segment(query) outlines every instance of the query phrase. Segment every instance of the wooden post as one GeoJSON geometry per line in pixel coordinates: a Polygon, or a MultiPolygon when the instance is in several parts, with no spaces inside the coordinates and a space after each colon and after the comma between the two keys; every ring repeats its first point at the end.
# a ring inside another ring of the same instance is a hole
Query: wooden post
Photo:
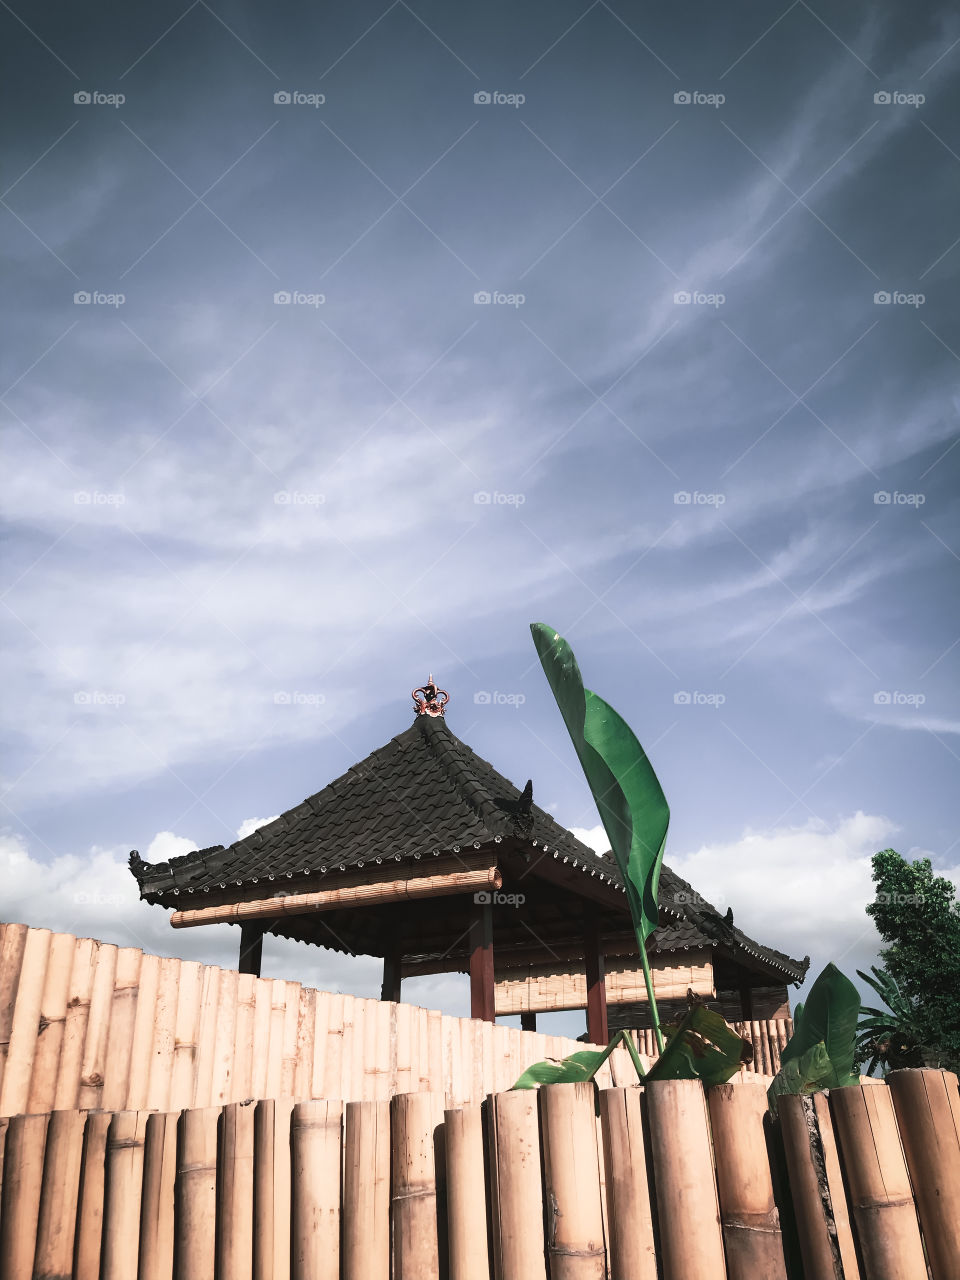
{"type": "Polygon", "coordinates": [[[343,1280],[390,1280],[390,1107],[388,1102],[347,1102],[345,1109],[343,1207],[343,1280]]]}
{"type": "Polygon", "coordinates": [[[748,985],[744,984],[740,986],[740,1001],[741,1011],[740,1016],[741,1020],[748,1022],[753,1019],[753,999],[752,990],[748,985]]]}
{"type": "Polygon", "coordinates": [[[47,1132],[39,1213],[34,1274],[39,1277],[71,1276],[72,1271],[85,1117],[83,1111],[55,1111],[50,1116],[47,1132]]]}
{"type": "Polygon", "coordinates": [[[31,929],[27,931],[15,999],[12,1003],[12,1016],[9,1034],[9,1043],[5,1045],[6,1059],[0,1091],[0,1114],[10,1116],[26,1112],[40,1020],[41,1007],[52,934],[49,929],[31,929]]]}
{"type": "Polygon", "coordinates": [[[457,1110],[447,1110],[444,1115],[445,1125],[447,1180],[447,1216],[449,1247],[449,1280],[489,1280],[489,1268],[482,1118],[481,1105],[476,1105],[457,1110]]]}
{"type": "Polygon", "coordinates": [[[210,1107],[182,1112],[179,1124],[176,1185],[175,1266],[175,1280],[214,1280],[216,1225],[216,1187],[219,1108],[210,1107]]]}
{"type": "Polygon", "coordinates": [[[241,922],[241,934],[238,969],[241,974],[251,974],[259,978],[261,973],[263,935],[265,931],[264,922],[257,920],[241,922]]]}
{"type": "Polygon", "coordinates": [[[521,1028],[523,1031],[536,1032],[537,1028],[537,1016],[536,1012],[521,1012],[520,1016],[521,1028]]]}
{"type": "Polygon", "coordinates": [[[957,1076],[950,1072],[937,1069],[894,1070],[886,1078],[892,1097],[908,1167],[916,1198],[933,1280],[945,1280],[956,1275],[957,1261],[960,1255],[960,1104],[957,1076]]]}
{"type": "Polygon", "coordinates": [[[776,1205],[765,1140],[764,1116],[768,1108],[764,1081],[746,1080],[712,1087],[707,1094],[712,1126],[720,1208],[725,1247],[728,1280],[787,1280],[779,1216],[776,1205]]]}
{"type": "Polygon", "coordinates": [[[542,1119],[545,1202],[547,1209],[547,1252],[551,1280],[605,1280],[606,1269],[593,1082],[542,1086],[539,1092],[542,1119]]]}
{"type": "MultiPolygon", "coordinates": [[[[174,1219],[178,1112],[152,1113],[148,1116],[145,1131],[143,1187],[141,1200],[139,1280],[169,1280],[173,1273],[174,1245],[174,1219]]],[[[242,1276],[225,1269],[222,1280],[245,1280],[242,1276]]]]}
{"type": "Polygon", "coordinates": [[[470,961],[471,1017],[490,1022],[495,1022],[495,993],[492,909],[489,892],[475,895],[474,912],[470,927],[470,961]]]}
{"type": "Polygon", "coordinates": [[[441,1095],[432,1093],[413,1093],[394,1096],[391,1105],[392,1154],[393,1177],[392,1186],[393,1272],[395,1280],[418,1280],[440,1275],[441,1244],[438,1229],[438,1185],[442,1171],[442,1149],[437,1149],[438,1140],[442,1142],[443,1099],[441,1095]]]}
{"type": "Polygon", "coordinates": [[[0,1272],[6,1280],[29,1280],[33,1277],[44,1160],[44,1151],[48,1117],[42,1114],[26,1115],[20,1114],[10,1118],[6,1136],[2,1201],[0,1205],[0,1272]]]}
{"type": "Polygon", "coordinates": [[[319,1100],[297,1103],[293,1110],[291,1127],[292,1171],[292,1280],[340,1280],[341,1153],[342,1102],[319,1100]]]}
{"type": "Polygon", "coordinates": [[[144,1143],[147,1112],[127,1112],[115,1113],[109,1127],[106,1145],[101,1280],[128,1280],[137,1273],[139,1250],[141,1201],[144,1159],[144,1143]]]}
{"type": "Polygon", "coordinates": [[[106,1145],[111,1119],[110,1113],[94,1112],[87,1116],[84,1138],[74,1256],[73,1280],[99,1280],[101,1273],[101,1257],[104,1199],[106,1145]]]}
{"type": "Polygon", "coordinates": [[[600,1103],[608,1204],[610,1273],[619,1280],[657,1280],[658,1271],[642,1117],[643,1097],[640,1088],[620,1087],[600,1091],[600,1103]]]}
{"type": "Polygon", "coordinates": [[[586,965],[587,1005],[587,1026],[588,1040],[595,1045],[606,1046],[609,1040],[605,980],[605,967],[604,954],[597,922],[594,920],[589,923],[584,940],[586,965]]]}
{"type": "Polygon", "coordinates": [[[494,1267],[497,1280],[546,1280],[543,1222],[543,1203],[537,1099],[535,1090],[524,1090],[494,1094],[489,1100],[494,1267]]]}
{"type": "Polygon", "coordinates": [[[390,947],[384,957],[383,968],[383,977],[381,991],[381,1000],[399,1003],[401,999],[401,985],[402,953],[397,945],[390,947]]]}

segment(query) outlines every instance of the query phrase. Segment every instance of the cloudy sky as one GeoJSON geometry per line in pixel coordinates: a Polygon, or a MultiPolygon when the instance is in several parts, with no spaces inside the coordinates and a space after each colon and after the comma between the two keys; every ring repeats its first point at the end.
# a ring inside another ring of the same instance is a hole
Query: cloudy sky
{"type": "MultiPolygon", "coordinates": [[[[852,969],[873,959],[869,855],[889,844],[958,877],[958,517],[960,18],[950,5],[692,3],[675,9],[603,0],[452,7],[429,0],[313,7],[200,1],[84,9],[55,0],[42,8],[3,4],[5,159],[1,209],[6,285],[0,364],[5,464],[6,752],[1,916],[215,960],[235,955],[231,928],[171,936],[164,912],[137,903],[124,860],[224,842],[313,792],[410,723],[409,690],[432,671],[450,692],[449,726],[568,825],[590,831],[598,820],[532,650],[528,622],[546,620],[573,642],[587,680],[626,716],[651,754],[673,810],[667,860],[766,943],[852,969]]],[[[366,994],[376,985],[377,964],[274,946],[267,969],[366,994]]],[[[428,980],[409,995],[463,1012],[463,980],[428,980]]]]}

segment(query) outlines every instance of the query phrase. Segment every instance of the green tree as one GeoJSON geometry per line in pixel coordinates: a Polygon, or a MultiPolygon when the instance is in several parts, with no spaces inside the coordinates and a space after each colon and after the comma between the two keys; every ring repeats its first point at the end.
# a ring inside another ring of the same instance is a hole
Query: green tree
{"type": "Polygon", "coordinates": [[[893,849],[887,849],[874,854],[872,865],[876,892],[874,902],[866,907],[887,947],[880,951],[884,966],[915,1011],[914,1025],[921,1041],[923,1057],[929,1065],[940,1065],[956,1069],[960,1063],[960,905],[956,901],[955,887],[948,879],[935,875],[929,858],[909,862],[893,849]]]}

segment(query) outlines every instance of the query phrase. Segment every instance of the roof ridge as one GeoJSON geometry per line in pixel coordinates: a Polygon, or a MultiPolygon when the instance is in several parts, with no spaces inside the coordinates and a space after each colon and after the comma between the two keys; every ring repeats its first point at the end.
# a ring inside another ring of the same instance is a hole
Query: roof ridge
{"type": "Polygon", "coordinates": [[[416,722],[428,746],[434,753],[438,762],[466,802],[477,814],[491,833],[495,835],[508,834],[508,824],[506,816],[492,795],[472,773],[460,749],[469,752],[470,748],[454,734],[442,719],[423,716],[416,722]]]}

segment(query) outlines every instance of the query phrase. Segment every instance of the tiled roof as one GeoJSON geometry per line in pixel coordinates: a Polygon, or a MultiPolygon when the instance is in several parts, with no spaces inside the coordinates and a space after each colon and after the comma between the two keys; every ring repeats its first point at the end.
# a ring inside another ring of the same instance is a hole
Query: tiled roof
{"type": "MultiPolygon", "coordinates": [[[[316,794],[230,847],[214,846],[150,865],[132,852],[129,863],[145,900],[183,908],[200,905],[205,892],[321,874],[419,860],[444,853],[459,853],[519,839],[623,892],[622,880],[612,853],[598,855],[532,802],[532,787],[522,792],[454,735],[442,717],[418,716],[410,727],[316,794]]],[[[708,946],[743,948],[793,981],[803,976],[806,967],[726,926],[723,918],[665,865],[660,878],[661,926],[655,941],[660,950],[708,946]]]]}

